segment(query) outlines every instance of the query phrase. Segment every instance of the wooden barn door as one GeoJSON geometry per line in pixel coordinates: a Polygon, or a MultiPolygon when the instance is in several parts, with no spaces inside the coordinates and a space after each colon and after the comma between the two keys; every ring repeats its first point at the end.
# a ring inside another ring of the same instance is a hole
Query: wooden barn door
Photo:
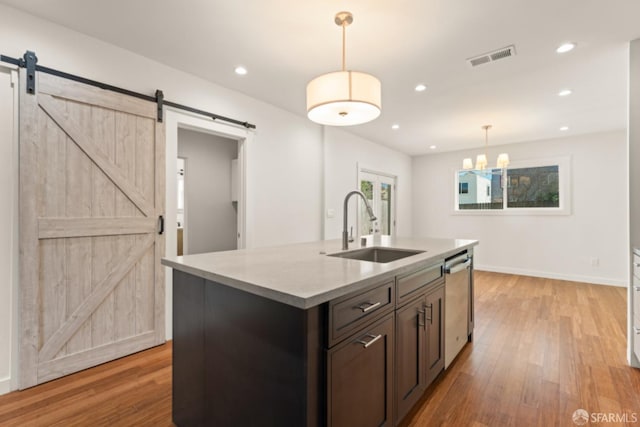
{"type": "Polygon", "coordinates": [[[164,237],[158,231],[159,217],[164,212],[164,126],[156,121],[156,105],[150,102],[38,72],[35,95],[25,93],[25,73],[21,71],[20,121],[20,388],[30,387],[164,342],[164,275],[159,261],[164,252],[164,237]]]}

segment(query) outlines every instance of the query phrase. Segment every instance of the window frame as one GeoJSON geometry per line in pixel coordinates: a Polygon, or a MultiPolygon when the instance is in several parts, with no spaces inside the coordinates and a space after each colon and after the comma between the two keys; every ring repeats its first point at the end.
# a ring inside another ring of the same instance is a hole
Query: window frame
{"type": "MultiPolygon", "coordinates": [[[[503,215],[571,215],[571,159],[568,155],[567,157],[560,157],[533,159],[512,162],[507,169],[514,169],[551,166],[558,166],[558,170],[559,207],[517,208],[509,208],[507,198],[507,189],[503,186],[503,205],[502,209],[459,209],[459,173],[462,169],[455,169],[453,173],[454,179],[454,186],[453,208],[452,215],[484,215],[488,216],[503,215]]],[[[503,179],[506,183],[506,171],[503,170],[503,179]]]]}

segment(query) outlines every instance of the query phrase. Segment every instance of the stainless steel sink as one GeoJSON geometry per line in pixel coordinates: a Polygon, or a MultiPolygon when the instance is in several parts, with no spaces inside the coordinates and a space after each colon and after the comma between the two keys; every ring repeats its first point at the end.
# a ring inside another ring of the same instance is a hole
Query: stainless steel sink
{"type": "Polygon", "coordinates": [[[366,248],[330,254],[328,256],[374,262],[381,263],[387,263],[425,252],[426,251],[394,248],[370,247],[372,248],[366,248]]]}

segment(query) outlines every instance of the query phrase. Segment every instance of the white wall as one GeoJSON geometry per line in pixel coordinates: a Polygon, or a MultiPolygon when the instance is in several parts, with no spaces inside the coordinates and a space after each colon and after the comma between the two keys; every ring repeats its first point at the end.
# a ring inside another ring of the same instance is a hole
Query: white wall
{"type": "Polygon", "coordinates": [[[628,280],[627,170],[626,133],[622,131],[516,144],[490,148],[489,155],[508,152],[512,162],[558,156],[571,158],[572,209],[570,215],[505,215],[453,214],[455,171],[461,167],[463,157],[473,157],[476,153],[471,150],[416,157],[413,162],[413,201],[414,234],[422,236],[470,238],[479,240],[475,261],[477,269],[614,285],[627,286],[628,280]],[[591,258],[599,258],[599,267],[591,266],[591,258]]]}
{"type": "Polygon", "coordinates": [[[184,232],[186,245],[184,254],[190,254],[237,249],[237,213],[231,201],[231,160],[237,158],[238,145],[237,141],[205,133],[184,129],[178,129],[178,156],[185,158],[185,227],[184,232]]]}
{"type": "Polygon", "coordinates": [[[14,91],[11,71],[0,65],[0,158],[5,159],[3,168],[0,168],[0,198],[3,202],[3,207],[0,211],[0,394],[8,392],[11,387],[11,378],[14,356],[11,350],[15,350],[10,344],[14,337],[15,314],[12,310],[17,298],[16,280],[17,270],[17,174],[17,150],[16,137],[17,129],[14,118],[14,91]]]}
{"type": "MultiPolygon", "coordinates": [[[[397,226],[396,230],[398,236],[410,236],[412,232],[412,164],[410,156],[373,143],[337,128],[326,127],[324,131],[324,174],[325,178],[324,219],[324,239],[340,238],[342,232],[343,224],[343,206],[344,198],[348,192],[359,188],[358,181],[358,167],[364,168],[397,176],[397,202],[396,206],[397,226]],[[336,215],[332,218],[327,218],[327,210],[333,210],[336,215]]],[[[349,203],[349,227],[353,226],[355,235],[356,225],[356,200],[352,198],[349,203]]]]}

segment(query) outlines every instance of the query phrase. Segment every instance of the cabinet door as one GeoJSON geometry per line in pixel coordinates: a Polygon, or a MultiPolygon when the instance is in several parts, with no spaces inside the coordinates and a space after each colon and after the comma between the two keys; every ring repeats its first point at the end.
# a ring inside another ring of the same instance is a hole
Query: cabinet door
{"type": "Polygon", "coordinates": [[[394,338],[393,315],[391,314],[353,335],[342,343],[328,351],[327,364],[328,379],[327,392],[327,425],[335,427],[358,427],[391,426],[393,422],[392,409],[393,383],[392,379],[394,338]]]}
{"type": "Polygon", "coordinates": [[[396,311],[396,390],[395,394],[396,404],[396,416],[398,420],[402,419],[421,396],[425,388],[425,377],[424,372],[426,360],[425,353],[426,312],[424,308],[426,301],[424,295],[396,311]]]}
{"type": "Polygon", "coordinates": [[[426,363],[426,377],[425,386],[428,386],[444,368],[444,285],[426,295],[425,310],[426,308],[426,354],[427,358],[426,363]]]}

